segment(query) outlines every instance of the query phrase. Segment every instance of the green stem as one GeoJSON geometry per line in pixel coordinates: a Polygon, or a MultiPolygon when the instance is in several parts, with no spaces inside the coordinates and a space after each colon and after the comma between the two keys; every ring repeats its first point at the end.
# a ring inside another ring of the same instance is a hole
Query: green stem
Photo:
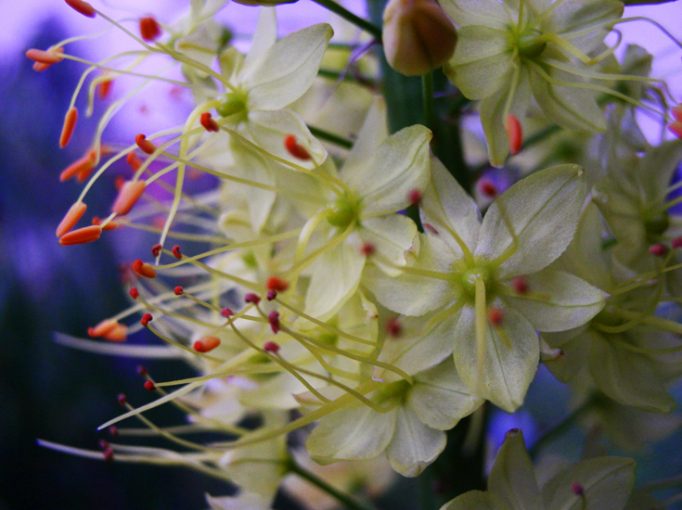
{"type": "Polygon", "coordinates": [[[535,443],[529,450],[531,457],[535,457],[543,447],[565,433],[582,417],[589,411],[590,411],[595,402],[595,398],[588,398],[584,403],[574,410],[563,420],[557,425],[549,430],[542,436],[535,443]]]}
{"type": "Polygon", "coordinates": [[[329,495],[343,505],[343,507],[349,510],[374,510],[370,507],[366,506],[344,493],[338,490],[327,482],[298,464],[292,458],[287,465],[290,472],[295,474],[307,481],[329,495]]]}
{"type": "Polygon", "coordinates": [[[330,132],[323,129],[308,125],[309,130],[314,136],[318,138],[337,145],[344,148],[350,149],[353,145],[353,141],[330,132]]]}
{"type": "Polygon", "coordinates": [[[433,129],[435,122],[434,99],[434,90],[433,75],[432,71],[430,71],[423,75],[422,76],[422,100],[423,108],[424,124],[431,129],[433,129]]]}
{"type": "Polygon", "coordinates": [[[312,1],[334,13],[372,35],[378,41],[382,41],[382,32],[380,28],[366,20],[354,14],[332,0],[314,0],[312,1]]]}

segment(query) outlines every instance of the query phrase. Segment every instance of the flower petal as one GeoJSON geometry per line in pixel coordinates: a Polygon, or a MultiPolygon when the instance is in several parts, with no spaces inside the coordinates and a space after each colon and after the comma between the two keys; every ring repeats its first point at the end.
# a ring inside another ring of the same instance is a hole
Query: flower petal
{"type": "Polygon", "coordinates": [[[446,435],[441,431],[435,430],[423,424],[412,410],[399,407],[396,411],[395,433],[387,451],[388,458],[393,469],[402,475],[408,477],[418,476],[427,466],[433,462],[444,449],[446,445],[446,435]]]}
{"type": "Polygon", "coordinates": [[[454,20],[456,24],[461,26],[472,25],[478,25],[502,28],[513,21],[509,16],[508,13],[498,1],[494,0],[443,0],[441,4],[446,13],[454,20]]]}
{"type": "Polygon", "coordinates": [[[362,227],[359,234],[363,241],[374,246],[378,255],[384,259],[391,262],[391,265],[384,264],[377,258],[373,259],[374,263],[389,275],[396,276],[400,274],[400,270],[396,269],[393,264],[401,266],[407,264],[407,255],[419,240],[417,236],[418,231],[415,223],[410,218],[397,214],[389,216],[373,218],[362,221],[362,227]]]}

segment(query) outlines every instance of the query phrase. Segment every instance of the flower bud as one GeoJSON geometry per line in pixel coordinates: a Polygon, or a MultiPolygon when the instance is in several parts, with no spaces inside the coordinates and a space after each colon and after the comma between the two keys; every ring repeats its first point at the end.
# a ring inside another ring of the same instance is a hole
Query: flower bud
{"type": "Polygon", "coordinates": [[[421,75],[443,64],[453,54],[457,39],[457,35],[453,24],[435,0],[389,0],[384,12],[383,45],[387,60],[391,67],[403,74],[408,76],[421,75]]]}

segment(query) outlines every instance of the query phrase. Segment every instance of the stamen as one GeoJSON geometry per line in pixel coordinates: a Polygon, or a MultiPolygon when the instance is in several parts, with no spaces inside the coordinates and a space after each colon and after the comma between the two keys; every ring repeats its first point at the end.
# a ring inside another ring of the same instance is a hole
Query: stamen
{"type": "Polygon", "coordinates": [[[268,322],[273,333],[273,334],[277,334],[280,330],[279,312],[275,311],[271,311],[268,316],[268,322]]]}
{"type": "Polygon", "coordinates": [[[194,342],[193,347],[195,351],[202,353],[210,352],[216,348],[221,344],[221,340],[214,336],[206,336],[194,342]]]}
{"type": "Polygon", "coordinates": [[[147,154],[152,154],[156,151],[156,147],[153,143],[146,139],[145,135],[141,133],[135,136],[135,142],[140,149],[147,154]]]}
{"type": "Polygon", "coordinates": [[[50,66],[57,63],[63,61],[63,57],[61,54],[61,52],[56,49],[46,51],[34,48],[31,48],[25,52],[25,56],[36,63],[43,64],[50,66]]]}
{"type": "Polygon", "coordinates": [[[522,149],[523,136],[522,127],[518,118],[513,114],[509,114],[506,119],[505,124],[505,129],[509,143],[509,152],[513,155],[517,154],[522,149]]]}
{"type": "Polygon", "coordinates": [[[219,132],[219,126],[217,122],[213,119],[210,112],[201,113],[200,122],[206,131],[213,132],[219,132]]]}
{"type": "Polygon", "coordinates": [[[151,251],[152,256],[154,257],[158,257],[161,252],[162,248],[161,244],[160,243],[156,243],[156,244],[152,246],[151,251]]]}
{"type": "MultiPolygon", "coordinates": [[[[54,65],[51,63],[38,62],[34,62],[32,67],[35,72],[41,72],[45,71],[54,65]]],[[[63,54],[64,50],[62,46],[57,47],[48,49],[47,52],[59,55],[63,54]]]]}
{"type": "Polygon", "coordinates": [[[119,322],[109,319],[107,319],[97,324],[96,326],[88,328],[87,332],[89,337],[94,338],[101,337],[112,331],[116,326],[119,322]]]}
{"type": "Polygon", "coordinates": [[[145,263],[140,259],[136,259],[131,265],[131,269],[139,276],[147,278],[156,278],[156,271],[151,264],[145,263]]]}
{"type": "Polygon", "coordinates": [[[90,226],[71,231],[59,238],[59,243],[64,246],[90,243],[98,240],[101,237],[102,227],[95,225],[90,226]]]}
{"type": "Polygon", "coordinates": [[[161,34],[161,28],[158,22],[151,16],[140,18],[139,23],[139,28],[142,39],[148,42],[151,42],[157,39],[161,34]]]}
{"type": "Polygon", "coordinates": [[[488,198],[493,199],[498,195],[499,191],[497,187],[491,179],[487,178],[483,178],[478,181],[478,188],[481,193],[488,198]]]}
{"type": "Polygon", "coordinates": [[[267,301],[272,301],[277,298],[278,293],[274,290],[268,290],[266,296],[267,301]]]}
{"type": "Polygon", "coordinates": [[[119,431],[117,426],[113,425],[108,428],[108,433],[109,433],[111,437],[116,437],[119,435],[119,431]]]}
{"type": "Polygon", "coordinates": [[[73,228],[80,220],[86,211],[88,206],[83,202],[77,202],[71,206],[61,221],[56,230],[56,237],[60,238],[73,229],[73,228]]]}
{"type": "Polygon", "coordinates": [[[117,402],[123,407],[126,405],[127,401],[127,397],[125,393],[119,393],[117,396],[117,402]]]}
{"type": "Polygon", "coordinates": [[[128,335],[128,328],[124,325],[116,322],[115,327],[101,337],[107,340],[114,342],[122,342],[126,340],[128,335]]]}
{"type": "Polygon", "coordinates": [[[257,305],[260,303],[261,297],[254,293],[246,293],[244,297],[244,301],[247,303],[257,305]]]}
{"type": "Polygon", "coordinates": [[[181,249],[179,245],[174,245],[171,250],[171,251],[173,255],[176,259],[182,259],[182,254],[181,249]]]}
{"type": "Polygon", "coordinates": [[[657,257],[661,257],[665,256],[668,252],[668,247],[663,244],[659,243],[658,243],[651,245],[648,250],[650,254],[655,256],[657,257]]]}
{"type": "Polygon", "coordinates": [[[221,316],[225,318],[229,318],[233,316],[235,314],[234,313],[230,308],[226,307],[225,307],[221,309],[220,314],[221,316]]]}
{"type": "Polygon", "coordinates": [[[144,389],[150,392],[155,390],[157,388],[156,387],[153,381],[149,379],[147,379],[144,383],[143,385],[144,389]]]}
{"type": "Polygon", "coordinates": [[[139,297],[139,290],[135,287],[131,287],[129,290],[129,294],[132,299],[135,300],[139,297]]]}
{"type": "Polygon", "coordinates": [[[573,482],[571,485],[571,492],[577,496],[584,497],[584,489],[583,485],[577,482],[573,482]]]}
{"type": "Polygon", "coordinates": [[[174,288],[174,294],[177,296],[182,296],[184,293],[184,288],[181,286],[179,285],[174,288]]]}
{"type": "Polygon", "coordinates": [[[526,295],[529,291],[529,286],[528,282],[526,278],[522,276],[518,276],[513,278],[511,283],[513,288],[516,293],[520,295],[526,295]]]}
{"type": "Polygon", "coordinates": [[[417,189],[413,189],[408,192],[408,197],[407,197],[410,204],[410,205],[414,206],[418,206],[421,202],[423,197],[423,195],[421,191],[417,189]]]}
{"type": "Polygon", "coordinates": [[[399,317],[391,317],[386,323],[385,327],[388,335],[394,338],[399,338],[402,334],[402,326],[399,320],[399,317]]]}
{"type": "Polygon", "coordinates": [[[65,3],[78,12],[83,15],[87,17],[94,18],[96,14],[96,11],[92,5],[87,2],[83,0],[65,0],[65,3]]]}
{"type": "Polygon", "coordinates": [[[143,314],[140,320],[140,324],[145,327],[147,327],[149,323],[153,320],[153,318],[152,314],[147,312],[143,314]]]}
{"type": "Polygon", "coordinates": [[[263,346],[263,350],[268,353],[276,355],[279,352],[280,348],[279,344],[273,341],[267,341],[263,346]]]}
{"type": "Polygon", "coordinates": [[[98,84],[97,93],[100,100],[104,101],[110,96],[113,83],[113,80],[109,78],[103,80],[98,84]]]}
{"type": "Polygon", "coordinates": [[[374,244],[368,242],[364,242],[366,243],[363,243],[360,249],[361,254],[365,256],[366,257],[368,257],[372,255],[376,252],[376,248],[374,244]]]}
{"type": "Polygon", "coordinates": [[[499,327],[503,323],[504,317],[504,312],[500,308],[492,307],[488,311],[488,318],[491,324],[495,327],[499,327]]]}
{"type": "Polygon", "coordinates": [[[75,129],[78,118],[78,111],[76,107],[72,106],[67,112],[65,116],[59,143],[60,148],[65,148],[69,143],[71,139],[75,129]]]}
{"type": "Polygon", "coordinates": [[[285,292],[289,287],[289,283],[285,280],[276,276],[272,276],[267,279],[266,286],[267,290],[272,290],[278,292],[285,292]]]}
{"type": "Polygon", "coordinates": [[[137,172],[142,165],[142,161],[137,155],[135,152],[130,152],[126,157],[126,161],[132,169],[133,171],[137,172]]]}
{"type": "Polygon", "coordinates": [[[146,189],[146,182],[137,180],[139,181],[128,181],[124,183],[112,207],[112,212],[113,212],[120,216],[126,215],[132,209],[146,189]]]}
{"type": "Polygon", "coordinates": [[[285,136],[284,141],[284,145],[287,151],[294,157],[301,160],[310,160],[311,156],[307,149],[298,143],[295,135],[290,134],[285,136]]]}
{"type": "Polygon", "coordinates": [[[114,452],[112,448],[108,447],[103,450],[102,454],[105,462],[113,462],[114,458],[114,452]]]}

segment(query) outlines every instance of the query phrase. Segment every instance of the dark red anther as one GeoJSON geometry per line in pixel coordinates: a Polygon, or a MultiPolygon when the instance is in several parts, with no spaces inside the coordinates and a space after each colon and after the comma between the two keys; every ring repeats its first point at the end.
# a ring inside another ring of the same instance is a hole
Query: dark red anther
{"type": "Polygon", "coordinates": [[[146,136],[143,134],[139,134],[135,136],[135,141],[137,145],[141,150],[147,154],[152,154],[156,151],[156,147],[153,143],[146,139],[146,136]]]}
{"type": "Polygon", "coordinates": [[[173,255],[176,259],[181,259],[183,255],[181,249],[179,245],[174,245],[171,250],[171,251],[173,255]]]}
{"type": "Polygon", "coordinates": [[[217,122],[213,119],[211,113],[207,112],[203,112],[200,117],[200,122],[206,131],[215,132],[219,131],[219,126],[217,122]]]}
{"type": "Polygon", "coordinates": [[[156,243],[158,244],[153,245],[151,249],[152,256],[154,257],[158,257],[161,252],[162,248],[162,246],[160,243],[156,243]]]}
{"type": "Polygon", "coordinates": [[[488,318],[491,324],[495,327],[499,327],[502,323],[504,319],[504,311],[499,308],[493,307],[488,310],[488,318]]]}
{"type": "Polygon", "coordinates": [[[408,197],[407,197],[410,204],[410,205],[417,206],[420,204],[423,198],[423,195],[421,191],[417,189],[413,189],[408,192],[408,197]]]}
{"type": "Polygon", "coordinates": [[[109,443],[108,441],[104,439],[100,439],[98,442],[99,446],[102,450],[104,450],[110,447],[109,443]]]}
{"type": "Polygon", "coordinates": [[[649,248],[649,253],[657,257],[661,257],[665,256],[668,252],[668,248],[665,244],[657,243],[652,245],[649,248]]]}
{"type": "Polygon", "coordinates": [[[226,307],[223,307],[220,313],[222,317],[227,318],[231,317],[235,314],[234,313],[230,308],[226,307]]]}
{"type": "Polygon", "coordinates": [[[491,179],[487,178],[483,178],[478,182],[478,187],[481,193],[486,197],[491,199],[496,197],[498,195],[499,191],[497,187],[491,179]]]}
{"type": "Polygon", "coordinates": [[[141,318],[140,320],[140,324],[145,327],[147,327],[149,323],[153,320],[153,317],[151,313],[144,313],[141,318]]]}
{"type": "Polygon", "coordinates": [[[271,311],[268,316],[268,322],[270,326],[273,333],[273,334],[277,334],[278,333],[280,329],[279,312],[275,311],[271,311]]]}
{"type": "Polygon", "coordinates": [[[273,341],[267,341],[266,343],[265,341],[263,348],[266,353],[275,354],[279,352],[280,348],[279,344],[273,341]]]}
{"type": "Polygon", "coordinates": [[[148,371],[147,368],[143,365],[139,365],[136,367],[136,371],[138,375],[142,377],[146,377],[148,375],[148,371]]]}
{"type": "Polygon", "coordinates": [[[156,274],[156,270],[148,263],[144,263],[141,259],[136,259],[131,265],[131,269],[139,276],[147,278],[155,278],[156,274]]]}
{"type": "Polygon", "coordinates": [[[387,320],[385,327],[387,334],[392,337],[397,338],[401,336],[402,332],[402,325],[400,324],[399,317],[393,317],[387,320]]]}
{"type": "Polygon", "coordinates": [[[83,15],[87,17],[93,18],[96,16],[96,12],[92,5],[87,2],[83,0],[65,0],[65,3],[78,12],[83,15]]]}
{"type": "Polygon", "coordinates": [[[268,301],[272,301],[272,300],[276,299],[276,298],[278,294],[276,290],[268,290],[266,294],[266,297],[268,301]]]}
{"type": "Polygon", "coordinates": [[[119,431],[117,426],[116,425],[112,425],[107,429],[110,436],[112,437],[116,437],[119,435],[119,431]]]}
{"type": "Polygon", "coordinates": [[[140,18],[139,23],[139,28],[142,39],[148,42],[151,42],[157,39],[161,34],[161,28],[158,22],[151,16],[140,18]]]}
{"type": "Polygon", "coordinates": [[[176,296],[180,296],[184,294],[184,288],[181,286],[179,285],[174,288],[174,293],[176,296]]]}
{"type": "Polygon", "coordinates": [[[129,294],[131,298],[135,300],[136,299],[139,297],[139,290],[135,287],[131,287],[129,290],[129,294]]]}
{"type": "Polygon", "coordinates": [[[514,290],[516,294],[523,295],[527,294],[529,290],[529,286],[528,282],[526,278],[522,276],[518,276],[513,278],[511,283],[514,290]]]}
{"type": "Polygon", "coordinates": [[[117,402],[124,408],[127,402],[127,397],[125,393],[119,393],[117,396],[117,402]]]}
{"type": "Polygon", "coordinates": [[[275,276],[270,276],[266,283],[266,288],[269,290],[273,290],[279,292],[285,292],[289,287],[289,283],[285,280],[279,277],[275,276]]]}
{"type": "Polygon", "coordinates": [[[298,143],[295,135],[290,134],[285,136],[284,141],[284,146],[287,151],[294,157],[301,160],[310,160],[311,156],[307,149],[298,143]]]}
{"type": "Polygon", "coordinates": [[[571,485],[571,492],[577,496],[582,497],[584,497],[584,489],[583,485],[577,482],[573,482],[571,485]]]}
{"type": "Polygon", "coordinates": [[[113,80],[108,78],[109,79],[102,80],[98,85],[97,92],[100,100],[106,100],[110,95],[113,83],[113,80]]]}
{"type": "Polygon", "coordinates": [[[261,300],[260,296],[254,293],[246,293],[244,297],[244,301],[247,303],[257,305],[259,304],[261,300]]]}
{"type": "Polygon", "coordinates": [[[111,447],[104,449],[102,453],[103,457],[106,462],[112,462],[114,459],[114,453],[113,449],[111,447]]]}
{"type": "Polygon", "coordinates": [[[135,152],[130,152],[126,157],[126,161],[133,171],[137,171],[141,166],[142,165],[142,161],[137,155],[135,152]]]}
{"type": "Polygon", "coordinates": [[[144,389],[150,392],[155,390],[156,388],[154,382],[148,379],[148,380],[145,381],[143,385],[144,389]]]}
{"type": "Polygon", "coordinates": [[[376,252],[376,248],[375,245],[369,242],[364,242],[361,247],[360,251],[363,256],[368,257],[372,255],[376,252]]]}

